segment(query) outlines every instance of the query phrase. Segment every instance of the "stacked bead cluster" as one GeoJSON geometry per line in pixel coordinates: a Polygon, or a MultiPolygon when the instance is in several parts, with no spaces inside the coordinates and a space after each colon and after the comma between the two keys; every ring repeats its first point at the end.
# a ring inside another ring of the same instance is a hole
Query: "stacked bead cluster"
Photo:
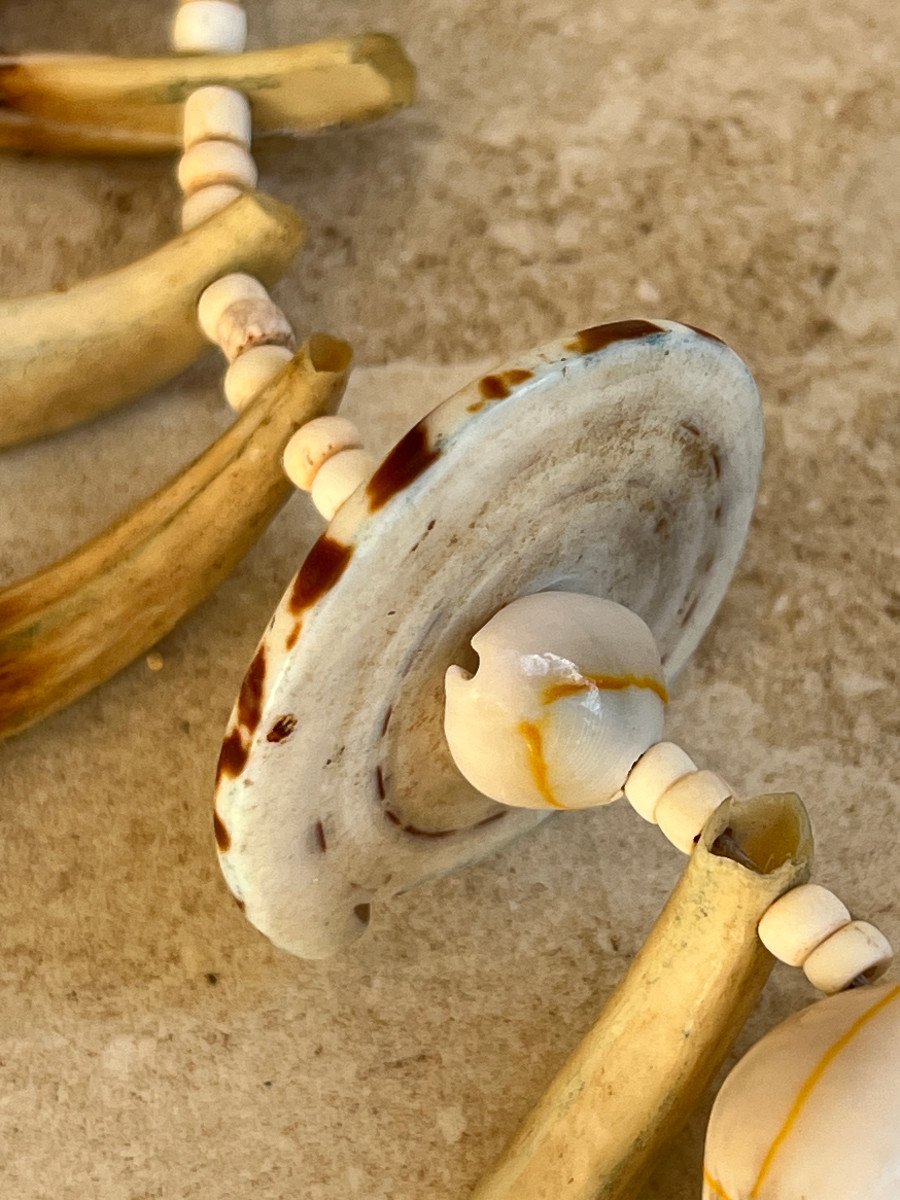
{"type": "MultiPolygon", "coordinates": [[[[791,966],[802,968],[811,985],[830,995],[858,983],[879,979],[890,966],[894,954],[886,937],[871,923],[854,919],[842,901],[826,888],[812,883],[793,888],[770,907],[759,924],[759,938],[775,958],[791,966]]],[[[629,773],[624,785],[625,796],[642,818],[658,825],[664,834],[681,852],[690,853],[706,821],[723,801],[734,793],[727,783],[711,771],[699,770],[689,756],[673,742],[659,742],[646,751],[629,773]]]]}
{"type": "MultiPolygon", "coordinates": [[[[247,97],[235,89],[213,85],[199,88],[185,100],[183,130],[184,152],[178,166],[177,178],[183,193],[182,228],[188,231],[257,185],[258,171],[251,153],[252,115],[247,97]]],[[[224,380],[225,399],[234,411],[241,412],[294,356],[295,338],[289,321],[257,278],[237,272],[218,279],[203,291],[198,306],[198,321],[205,336],[220,348],[229,364],[224,380]]],[[[358,429],[344,417],[322,417],[301,428],[289,442],[284,455],[284,470],[296,487],[309,492],[317,508],[327,520],[371,473],[374,464],[364,450],[358,429]]],[[[241,5],[230,0],[182,0],[173,25],[172,44],[177,53],[194,54],[242,53],[246,42],[246,16],[241,5]]]]}

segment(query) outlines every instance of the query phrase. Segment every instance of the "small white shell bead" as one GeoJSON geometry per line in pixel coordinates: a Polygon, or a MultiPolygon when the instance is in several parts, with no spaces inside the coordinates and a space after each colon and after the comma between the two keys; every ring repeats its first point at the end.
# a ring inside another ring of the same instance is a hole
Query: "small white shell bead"
{"type": "Polygon", "coordinates": [[[316,474],[311,491],[311,497],[320,514],[327,520],[331,520],[348,498],[371,477],[376,463],[362,447],[342,451],[327,460],[316,474]]]}
{"type": "Polygon", "coordinates": [[[293,434],[284,452],[283,461],[286,472],[296,487],[310,493],[317,475],[326,462],[342,451],[359,448],[363,445],[360,432],[354,423],[344,416],[321,416],[308,422],[293,434]]]}
{"type": "Polygon", "coordinates": [[[200,328],[209,341],[216,342],[216,329],[223,314],[231,305],[248,300],[259,300],[264,301],[269,299],[267,290],[259,280],[245,273],[233,273],[219,277],[204,290],[199,299],[197,313],[200,328]]]}
{"type": "Polygon", "coordinates": [[[693,772],[680,778],[665,791],[656,808],[655,819],[661,831],[672,844],[684,854],[692,853],[696,840],[708,819],[724,800],[732,795],[732,789],[724,780],[712,771],[702,770],[693,772]]]}
{"type": "Polygon", "coordinates": [[[353,422],[342,416],[324,416],[308,422],[295,433],[287,444],[283,457],[284,472],[299,489],[309,492],[316,507],[323,517],[330,521],[341,506],[358,487],[370,478],[375,466],[374,461],[362,447],[361,435],[353,422]]]}
{"type": "Polygon", "coordinates": [[[200,142],[212,140],[233,142],[246,148],[250,147],[252,134],[250,105],[245,95],[231,88],[214,85],[199,88],[190,94],[185,101],[183,119],[183,143],[186,151],[200,142]]]}
{"type": "Polygon", "coordinates": [[[188,0],[179,7],[172,27],[171,44],[177,54],[225,54],[242,53],[246,44],[247,23],[245,11],[239,3],[234,3],[229,0],[188,0]]]}
{"type": "Polygon", "coordinates": [[[178,163],[177,176],[179,185],[187,197],[203,189],[219,185],[229,185],[245,191],[254,189],[258,181],[258,171],[255,161],[245,146],[224,140],[209,140],[196,143],[186,150],[178,163]]]}
{"type": "Polygon", "coordinates": [[[667,696],[659,654],[652,633],[637,614],[607,599],[573,593],[542,592],[516,600],[496,614],[470,641],[480,660],[474,676],[454,665],[445,673],[445,733],[452,757],[460,771],[477,790],[503,804],[527,808],[582,808],[606,804],[618,797],[631,766],[662,736],[664,706],[667,696]]]}
{"type": "Polygon", "coordinates": [[[821,991],[831,994],[844,990],[860,977],[872,981],[884,974],[893,959],[893,951],[886,937],[871,923],[852,919],[849,910],[838,897],[820,885],[804,884],[786,893],[769,908],[760,921],[758,929],[760,939],[773,956],[790,966],[801,967],[812,985],[821,991]]]}
{"type": "Polygon", "coordinates": [[[820,1001],[784,1021],[759,1041],[734,1068],[722,1086],[711,1113],[706,1139],[703,1200],[896,1200],[900,1193],[900,986],[877,986],[848,991],[820,1001]]]}
{"type": "Polygon", "coordinates": [[[880,978],[891,964],[893,957],[892,947],[883,933],[870,923],[854,919],[830,936],[808,956],[803,965],[804,974],[812,985],[823,992],[830,994],[845,990],[859,975],[871,981],[880,978]]]}
{"type": "Polygon", "coordinates": [[[229,362],[233,362],[250,348],[261,345],[279,345],[292,350],[294,343],[293,332],[287,319],[260,282],[251,276],[239,272],[224,276],[210,284],[201,295],[198,305],[198,322],[205,336],[220,347],[229,362]]]}
{"type": "Polygon", "coordinates": [[[292,327],[281,309],[267,296],[265,300],[251,299],[236,302],[224,310],[216,326],[214,340],[231,363],[251,348],[263,345],[277,345],[293,350],[295,345],[292,327]]]}
{"type": "Polygon", "coordinates": [[[242,412],[271,380],[291,361],[293,354],[290,348],[280,345],[257,345],[246,350],[229,365],[224,378],[224,392],[227,403],[236,412],[242,412]]]}
{"type": "Polygon", "coordinates": [[[831,935],[852,921],[850,912],[840,899],[827,889],[817,884],[809,883],[794,888],[778,899],[766,912],[760,921],[758,931],[760,939],[773,956],[790,966],[801,968],[812,952],[831,935]]]}
{"type": "Polygon", "coordinates": [[[241,189],[229,184],[219,184],[203,188],[183,200],[181,214],[181,224],[184,232],[192,229],[231,203],[243,194],[241,189]]]}
{"type": "Polygon", "coordinates": [[[658,742],[647,750],[633,767],[624,783],[624,792],[627,800],[643,819],[656,824],[656,809],[663,795],[676,781],[697,770],[696,764],[679,746],[670,742],[658,742]]]}

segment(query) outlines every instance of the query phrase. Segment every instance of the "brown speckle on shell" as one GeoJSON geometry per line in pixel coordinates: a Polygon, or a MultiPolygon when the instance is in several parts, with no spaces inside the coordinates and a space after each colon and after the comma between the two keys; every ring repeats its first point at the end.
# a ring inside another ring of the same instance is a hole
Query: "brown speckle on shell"
{"type": "Polygon", "coordinates": [[[355,906],[353,911],[358,921],[364,925],[369,925],[371,917],[371,905],[367,903],[362,903],[355,906]]]}
{"type": "Polygon", "coordinates": [[[236,778],[241,774],[246,766],[250,751],[245,746],[239,729],[233,729],[224,740],[217,764],[217,784],[223,777],[236,778]]]}
{"type": "Polygon", "coordinates": [[[213,825],[215,838],[218,849],[221,853],[225,853],[230,849],[231,843],[231,838],[228,830],[218,813],[214,811],[213,816],[213,825]]]}
{"type": "Polygon", "coordinates": [[[687,468],[693,473],[698,475],[713,470],[707,441],[703,434],[697,426],[690,422],[681,422],[675,431],[676,440],[680,440],[683,448],[687,468]]]}
{"type": "Polygon", "coordinates": [[[265,645],[261,643],[244,679],[238,699],[237,710],[237,721],[251,734],[256,731],[261,716],[263,691],[266,672],[266,654],[265,645]]]}
{"type": "Polygon", "coordinates": [[[289,603],[290,609],[295,614],[301,612],[319,600],[339,581],[353,554],[353,546],[343,545],[325,533],[318,539],[300,569],[295,579],[289,603]]]}
{"type": "Polygon", "coordinates": [[[414,836],[426,838],[442,838],[454,835],[460,831],[459,829],[439,830],[425,830],[411,824],[404,823],[400,817],[389,808],[385,808],[384,813],[388,820],[404,832],[414,836]]]}
{"type": "Polygon", "coordinates": [[[603,324],[578,331],[573,341],[566,344],[566,349],[581,354],[594,353],[620,341],[636,339],[655,334],[666,332],[663,328],[651,322],[641,319],[630,319],[603,324]]]}
{"type": "Polygon", "coordinates": [[[267,741],[273,743],[279,743],[284,741],[292,734],[298,723],[297,717],[292,714],[286,714],[278,718],[267,734],[267,741]]]}
{"type": "Polygon", "coordinates": [[[430,444],[427,428],[421,421],[401,439],[373,474],[367,486],[370,511],[374,512],[380,509],[395,495],[406,488],[440,457],[440,450],[430,444]]]}
{"type": "Polygon", "coordinates": [[[474,413],[480,411],[493,401],[505,399],[510,395],[515,387],[533,378],[533,372],[529,370],[520,368],[513,368],[502,373],[486,375],[478,383],[481,399],[469,405],[467,411],[474,413]]]}

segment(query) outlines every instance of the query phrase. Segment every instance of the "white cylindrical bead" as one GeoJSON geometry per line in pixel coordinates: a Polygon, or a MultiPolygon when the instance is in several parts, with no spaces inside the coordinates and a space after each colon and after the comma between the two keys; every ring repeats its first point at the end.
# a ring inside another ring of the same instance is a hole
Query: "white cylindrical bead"
{"type": "Polygon", "coordinates": [[[227,206],[244,193],[239,188],[225,184],[204,188],[185,199],[182,206],[181,215],[182,230],[187,232],[227,206]]]}
{"type": "Polygon", "coordinates": [[[374,461],[366,451],[357,448],[342,451],[327,460],[318,471],[313,482],[311,493],[313,502],[325,520],[331,520],[340,507],[356,489],[370,478],[375,466],[374,461]]]}
{"type": "Polygon", "coordinates": [[[287,347],[280,345],[258,345],[248,349],[230,364],[224,378],[224,390],[226,401],[234,411],[241,412],[284,367],[293,357],[292,351],[287,347]]]}
{"type": "Polygon", "coordinates": [[[172,26],[171,44],[177,54],[234,54],[243,52],[246,44],[247,23],[246,14],[242,6],[229,0],[190,0],[179,7],[172,26]]]}
{"type": "Polygon", "coordinates": [[[841,900],[826,888],[810,882],[796,887],[778,899],[766,912],[758,924],[759,939],[777,959],[793,967],[801,967],[812,952],[829,937],[851,921],[851,915],[841,900]]]}
{"type": "Polygon", "coordinates": [[[203,188],[225,184],[248,190],[255,188],[258,178],[258,171],[253,158],[246,148],[231,141],[213,140],[197,143],[185,152],[180,160],[177,171],[178,184],[188,197],[203,188]]]}
{"type": "Polygon", "coordinates": [[[814,987],[828,994],[832,994],[845,990],[859,975],[873,981],[881,977],[891,964],[894,952],[887,939],[876,927],[865,921],[853,920],[832,934],[809,955],[803,965],[804,974],[814,987]]]}
{"type": "Polygon", "coordinates": [[[219,322],[226,309],[238,302],[252,299],[269,300],[269,295],[263,284],[255,278],[245,273],[232,273],[220,277],[207,287],[200,296],[197,310],[198,322],[203,333],[213,343],[216,339],[216,330],[219,322]]]}
{"type": "Polygon", "coordinates": [[[655,813],[658,804],[666,790],[680,778],[697,770],[696,764],[680,747],[670,742],[659,742],[646,751],[632,768],[624,784],[624,796],[642,818],[651,823],[656,823],[655,813]]]}
{"type": "Polygon", "coordinates": [[[230,363],[234,361],[252,347],[263,345],[279,345],[293,350],[295,346],[293,330],[284,313],[268,296],[265,300],[257,298],[238,301],[226,308],[217,322],[214,339],[230,363]]]}
{"type": "Polygon", "coordinates": [[[716,774],[707,770],[692,772],[680,778],[665,791],[656,808],[655,819],[660,829],[670,842],[685,854],[692,853],[696,839],[709,817],[723,801],[733,794],[729,785],[716,774]]]}
{"type": "Polygon", "coordinates": [[[292,436],[285,449],[283,460],[284,469],[295,486],[304,491],[311,492],[317,474],[326,461],[343,451],[362,447],[361,435],[353,422],[343,416],[323,416],[307,422],[292,436]]]}
{"type": "Polygon", "coordinates": [[[250,106],[246,96],[233,88],[212,85],[199,88],[190,94],[185,102],[183,117],[183,142],[185,151],[200,142],[212,140],[233,142],[246,148],[250,148],[252,133],[252,123],[250,106]]]}

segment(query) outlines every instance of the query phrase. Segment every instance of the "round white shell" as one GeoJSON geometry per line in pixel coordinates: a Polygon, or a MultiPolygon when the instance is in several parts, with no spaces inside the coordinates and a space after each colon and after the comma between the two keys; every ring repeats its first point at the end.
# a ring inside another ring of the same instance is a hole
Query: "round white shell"
{"type": "Polygon", "coordinates": [[[711,1112],[706,1143],[703,1200],[896,1200],[900,1193],[900,986],[881,986],[848,991],[819,1001],[776,1027],[751,1049],[727,1077],[711,1112]]]}
{"type": "Polygon", "coordinates": [[[499,807],[472,788],[454,766],[443,734],[444,674],[453,662],[475,670],[469,639],[495,612],[518,597],[548,588],[605,596],[638,612],[656,637],[668,681],[684,665],[716,611],[737,563],[752,511],[761,458],[762,426],[757,390],[742,360],[716,339],[672,322],[624,321],[596,327],[524,355],[462,390],[409,430],[368,482],[345,503],[310,553],[267,628],[234,711],[220,758],[215,817],[220,860],[227,881],[249,919],[279,946],[309,958],[337,952],[366,928],[370,903],[483,856],[540,822],[547,813],[499,807]]]}
{"type": "Polygon", "coordinates": [[[607,804],[617,797],[633,764],[663,735],[665,687],[661,662],[652,633],[636,613],[604,598],[560,592],[539,592],[515,601],[496,614],[470,641],[480,660],[474,677],[455,665],[446,672],[445,734],[454,763],[476,789],[500,803],[527,808],[580,808],[607,804]]]}

